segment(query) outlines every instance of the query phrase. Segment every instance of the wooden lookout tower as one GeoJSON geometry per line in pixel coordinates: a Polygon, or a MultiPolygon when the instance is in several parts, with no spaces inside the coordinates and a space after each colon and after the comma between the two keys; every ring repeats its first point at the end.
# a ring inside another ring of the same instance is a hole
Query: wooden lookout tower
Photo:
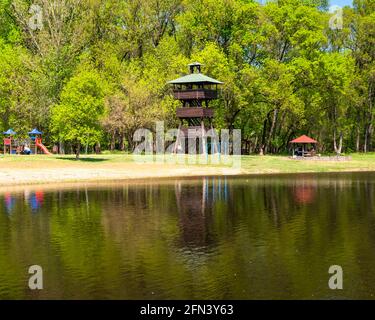
{"type": "Polygon", "coordinates": [[[214,110],[208,106],[210,101],[218,98],[218,86],[223,83],[201,73],[201,69],[202,65],[197,62],[189,64],[190,74],[183,76],[168,83],[173,85],[173,94],[175,99],[181,101],[182,107],[177,109],[177,116],[180,120],[180,123],[175,148],[176,153],[178,147],[185,143],[185,150],[187,150],[186,145],[189,129],[195,129],[196,132],[200,132],[201,137],[196,137],[193,139],[202,138],[202,148],[197,152],[202,153],[207,153],[207,142],[205,138],[205,133],[208,128],[212,129],[212,119],[214,115],[214,110]]]}

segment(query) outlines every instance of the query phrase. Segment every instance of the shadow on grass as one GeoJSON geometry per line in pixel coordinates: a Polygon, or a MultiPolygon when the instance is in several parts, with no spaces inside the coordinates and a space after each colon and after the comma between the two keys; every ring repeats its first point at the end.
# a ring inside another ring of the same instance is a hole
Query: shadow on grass
{"type": "Polygon", "coordinates": [[[64,160],[72,161],[83,162],[102,162],[107,161],[110,159],[100,158],[96,158],[84,157],[80,157],[78,160],[74,157],[58,157],[55,159],[64,160]]]}

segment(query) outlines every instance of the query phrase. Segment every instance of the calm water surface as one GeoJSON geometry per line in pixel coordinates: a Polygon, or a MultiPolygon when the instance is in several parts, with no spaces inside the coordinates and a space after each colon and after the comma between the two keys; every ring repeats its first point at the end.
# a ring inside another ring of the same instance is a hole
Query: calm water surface
{"type": "Polygon", "coordinates": [[[136,183],[127,183],[54,189],[37,187],[14,191],[0,191],[0,298],[57,299],[257,299],[307,298],[318,299],[374,298],[375,290],[375,173],[294,175],[263,177],[227,178],[204,178],[136,183]],[[44,272],[44,290],[36,292],[28,289],[28,267],[35,264],[42,265],[44,272]],[[328,270],[331,265],[341,265],[344,271],[344,291],[328,290],[328,270]]]}

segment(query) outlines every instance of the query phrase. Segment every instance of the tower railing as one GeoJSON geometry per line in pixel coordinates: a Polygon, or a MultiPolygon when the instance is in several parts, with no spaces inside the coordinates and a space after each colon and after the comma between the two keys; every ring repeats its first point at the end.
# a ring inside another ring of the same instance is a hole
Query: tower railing
{"type": "Polygon", "coordinates": [[[212,99],[217,99],[218,95],[218,94],[216,90],[209,89],[199,88],[197,89],[182,89],[180,90],[176,89],[173,91],[174,97],[175,99],[182,100],[193,100],[200,99],[204,100],[205,99],[209,100],[212,99]]]}
{"type": "Polygon", "coordinates": [[[207,117],[208,118],[212,118],[214,115],[214,110],[210,108],[196,107],[190,107],[188,108],[179,108],[176,110],[176,114],[178,118],[186,119],[189,118],[203,118],[207,117]]]}

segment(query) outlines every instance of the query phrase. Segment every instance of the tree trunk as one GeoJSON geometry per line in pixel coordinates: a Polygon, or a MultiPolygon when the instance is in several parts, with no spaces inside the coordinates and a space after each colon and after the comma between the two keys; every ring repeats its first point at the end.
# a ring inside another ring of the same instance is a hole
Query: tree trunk
{"type": "Polygon", "coordinates": [[[81,143],[80,145],[79,141],[76,146],[75,155],[76,153],[76,160],[79,160],[80,156],[81,143]]]}
{"type": "Polygon", "coordinates": [[[125,151],[125,138],[124,134],[121,134],[120,141],[120,149],[121,151],[125,151]]]}
{"type": "Polygon", "coordinates": [[[113,132],[111,138],[110,151],[113,152],[115,148],[115,132],[113,132]]]}
{"type": "Polygon", "coordinates": [[[254,153],[258,143],[258,134],[255,138],[255,140],[253,144],[250,144],[249,154],[250,154],[254,153]]]}
{"type": "Polygon", "coordinates": [[[276,108],[273,113],[273,115],[270,129],[267,141],[265,148],[265,152],[266,154],[269,148],[270,148],[271,142],[273,135],[273,134],[275,127],[278,114],[278,111],[280,111],[276,108]]]}
{"type": "Polygon", "coordinates": [[[339,145],[338,153],[340,154],[342,153],[343,139],[343,134],[344,133],[340,132],[340,136],[339,145]]]}
{"type": "Polygon", "coordinates": [[[101,146],[99,142],[95,145],[95,152],[96,154],[100,154],[101,152],[101,146]]]}
{"type": "Polygon", "coordinates": [[[357,128],[356,143],[356,152],[358,153],[360,150],[360,130],[358,126],[357,128]]]}
{"type": "Polygon", "coordinates": [[[263,124],[262,138],[261,141],[259,149],[259,155],[264,155],[264,149],[266,141],[266,133],[268,120],[269,114],[267,114],[267,116],[264,121],[263,124]]]}
{"type": "Polygon", "coordinates": [[[60,141],[59,142],[59,154],[65,154],[64,142],[60,141]]]}
{"type": "Polygon", "coordinates": [[[128,148],[130,152],[132,152],[134,147],[133,136],[133,135],[129,133],[127,136],[128,148]]]}
{"type": "Polygon", "coordinates": [[[334,129],[333,136],[333,144],[334,150],[337,154],[337,150],[336,137],[336,129],[334,129]]]}
{"type": "Polygon", "coordinates": [[[371,151],[372,149],[372,142],[373,124],[373,120],[374,116],[373,112],[372,93],[372,87],[371,84],[368,90],[368,94],[369,112],[369,121],[368,126],[366,129],[366,140],[367,144],[366,147],[366,151],[371,151]]]}
{"type": "Polygon", "coordinates": [[[373,128],[372,119],[369,121],[371,121],[369,125],[368,132],[368,136],[367,140],[368,146],[367,150],[370,152],[372,149],[372,138],[373,128]]]}
{"type": "Polygon", "coordinates": [[[336,129],[334,129],[334,135],[333,133],[334,137],[333,136],[334,143],[334,150],[337,155],[340,155],[342,150],[343,137],[343,133],[341,132],[340,131],[339,140],[339,146],[337,146],[336,135],[336,129]]]}

